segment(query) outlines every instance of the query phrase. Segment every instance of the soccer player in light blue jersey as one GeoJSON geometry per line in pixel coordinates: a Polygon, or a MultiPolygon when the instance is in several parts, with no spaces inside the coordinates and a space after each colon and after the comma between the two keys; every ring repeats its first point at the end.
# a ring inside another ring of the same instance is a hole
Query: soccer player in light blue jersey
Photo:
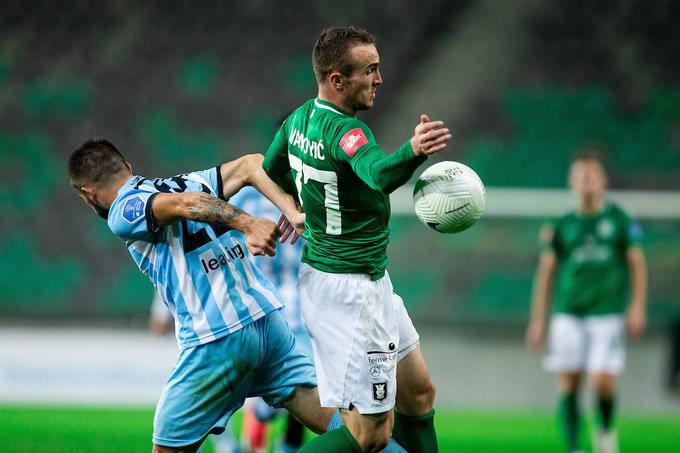
{"type": "Polygon", "coordinates": [[[279,189],[261,170],[262,155],[248,155],[207,170],[188,173],[169,178],[149,179],[133,175],[131,166],[113,144],[103,139],[92,139],[75,148],[68,161],[68,179],[82,200],[108,222],[109,229],[123,240],[137,265],[150,279],[175,317],[180,354],[163,390],[154,419],[153,452],[195,451],[208,434],[222,432],[229,418],[242,404],[246,397],[261,396],[272,406],[285,408],[316,433],[325,432],[331,412],[320,407],[313,364],[300,348],[279,312],[282,305],[275,289],[252,261],[251,255],[275,255],[276,236],[279,232],[274,222],[248,215],[225,201],[245,185],[253,185],[276,205],[290,221],[281,223],[282,241],[292,234],[292,227],[301,227],[304,216],[297,211],[293,199],[279,189]]]}

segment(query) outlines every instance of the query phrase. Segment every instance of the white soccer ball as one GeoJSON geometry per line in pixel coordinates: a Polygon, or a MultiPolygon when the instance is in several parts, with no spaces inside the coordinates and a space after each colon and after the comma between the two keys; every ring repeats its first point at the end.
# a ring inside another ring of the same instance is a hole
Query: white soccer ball
{"type": "Polygon", "coordinates": [[[456,233],[467,229],[479,219],[485,208],[486,195],[484,185],[476,173],[466,165],[452,161],[444,161],[432,165],[423,172],[415,184],[413,195],[415,213],[422,222],[436,231],[444,233],[456,233]]]}

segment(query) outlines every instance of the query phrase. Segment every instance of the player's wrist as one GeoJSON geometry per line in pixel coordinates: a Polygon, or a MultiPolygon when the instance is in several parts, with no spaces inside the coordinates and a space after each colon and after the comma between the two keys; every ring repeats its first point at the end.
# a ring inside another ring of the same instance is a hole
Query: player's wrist
{"type": "Polygon", "coordinates": [[[420,157],[422,156],[426,157],[424,150],[418,147],[418,141],[415,135],[407,142],[410,149],[410,150],[416,157],[420,157]]]}
{"type": "Polygon", "coordinates": [[[233,228],[246,234],[252,232],[255,224],[256,218],[244,212],[241,212],[233,219],[229,226],[233,228]]]}

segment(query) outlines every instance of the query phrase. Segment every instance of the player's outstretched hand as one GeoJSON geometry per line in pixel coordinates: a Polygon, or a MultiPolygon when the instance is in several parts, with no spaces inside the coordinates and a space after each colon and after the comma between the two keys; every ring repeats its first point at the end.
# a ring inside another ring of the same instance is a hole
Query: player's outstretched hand
{"type": "Polygon", "coordinates": [[[275,250],[277,237],[280,233],[275,223],[267,219],[258,217],[252,217],[252,219],[244,229],[246,236],[246,245],[251,254],[256,255],[265,255],[274,256],[276,252],[275,250]]]}
{"type": "Polygon", "coordinates": [[[627,327],[627,333],[631,339],[637,339],[641,336],[644,331],[646,327],[647,321],[646,314],[644,309],[640,309],[636,307],[631,307],[628,312],[626,321],[627,327]]]}
{"type": "Polygon", "coordinates": [[[424,155],[428,156],[439,152],[445,149],[448,141],[452,138],[449,129],[444,127],[443,121],[431,121],[427,115],[423,114],[420,118],[420,122],[415,128],[414,136],[411,139],[411,144],[414,154],[419,156],[424,155]]]}
{"type": "Polygon", "coordinates": [[[304,232],[304,225],[305,213],[299,213],[291,222],[285,215],[281,215],[277,222],[277,227],[281,234],[279,240],[282,244],[283,243],[290,238],[290,244],[295,244],[299,238],[304,232]]]}
{"type": "Polygon", "coordinates": [[[529,323],[526,331],[525,338],[526,344],[529,349],[533,352],[540,352],[543,347],[545,339],[545,323],[538,320],[534,320],[529,323]]]}

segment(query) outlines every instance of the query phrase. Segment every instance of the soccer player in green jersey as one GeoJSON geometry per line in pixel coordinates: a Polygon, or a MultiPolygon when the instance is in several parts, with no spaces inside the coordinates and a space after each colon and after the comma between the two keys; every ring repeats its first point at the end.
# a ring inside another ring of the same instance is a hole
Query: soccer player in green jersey
{"type": "Polygon", "coordinates": [[[641,232],[639,225],[615,204],[606,200],[605,193],[607,178],[601,161],[595,153],[585,153],[573,159],[569,174],[569,183],[579,202],[579,209],[543,226],[540,237],[543,248],[536,273],[530,321],[526,334],[527,345],[534,351],[540,350],[546,338],[546,323],[553,291],[555,302],[548,335],[549,352],[544,362],[545,369],[559,374],[558,384],[561,395],[560,414],[568,451],[579,451],[579,421],[578,394],[581,381],[586,373],[596,394],[599,430],[594,439],[599,453],[610,453],[618,450],[613,424],[617,378],[625,366],[624,330],[633,338],[640,336],[646,326],[646,295],[647,279],[645,258],[640,246],[641,232]],[[631,301],[627,305],[629,289],[631,301]]]}
{"type": "Polygon", "coordinates": [[[355,116],[358,111],[370,109],[374,105],[377,87],[382,83],[379,56],[373,36],[364,30],[352,26],[328,28],[321,33],[313,49],[313,65],[318,84],[318,96],[305,102],[284,121],[266,155],[263,166],[270,177],[289,192],[298,196],[305,214],[306,241],[298,283],[301,311],[312,338],[322,406],[339,408],[346,427],[336,431],[336,443],[319,438],[308,445],[309,451],[378,451],[386,445],[393,426],[393,438],[410,452],[437,452],[437,444],[433,421],[434,386],[419,346],[419,338],[399,296],[394,293],[386,269],[390,211],[389,194],[407,181],[428,156],[444,150],[451,135],[441,121],[432,121],[423,114],[413,136],[392,154],[386,155],[377,144],[369,127],[355,116]]]}

